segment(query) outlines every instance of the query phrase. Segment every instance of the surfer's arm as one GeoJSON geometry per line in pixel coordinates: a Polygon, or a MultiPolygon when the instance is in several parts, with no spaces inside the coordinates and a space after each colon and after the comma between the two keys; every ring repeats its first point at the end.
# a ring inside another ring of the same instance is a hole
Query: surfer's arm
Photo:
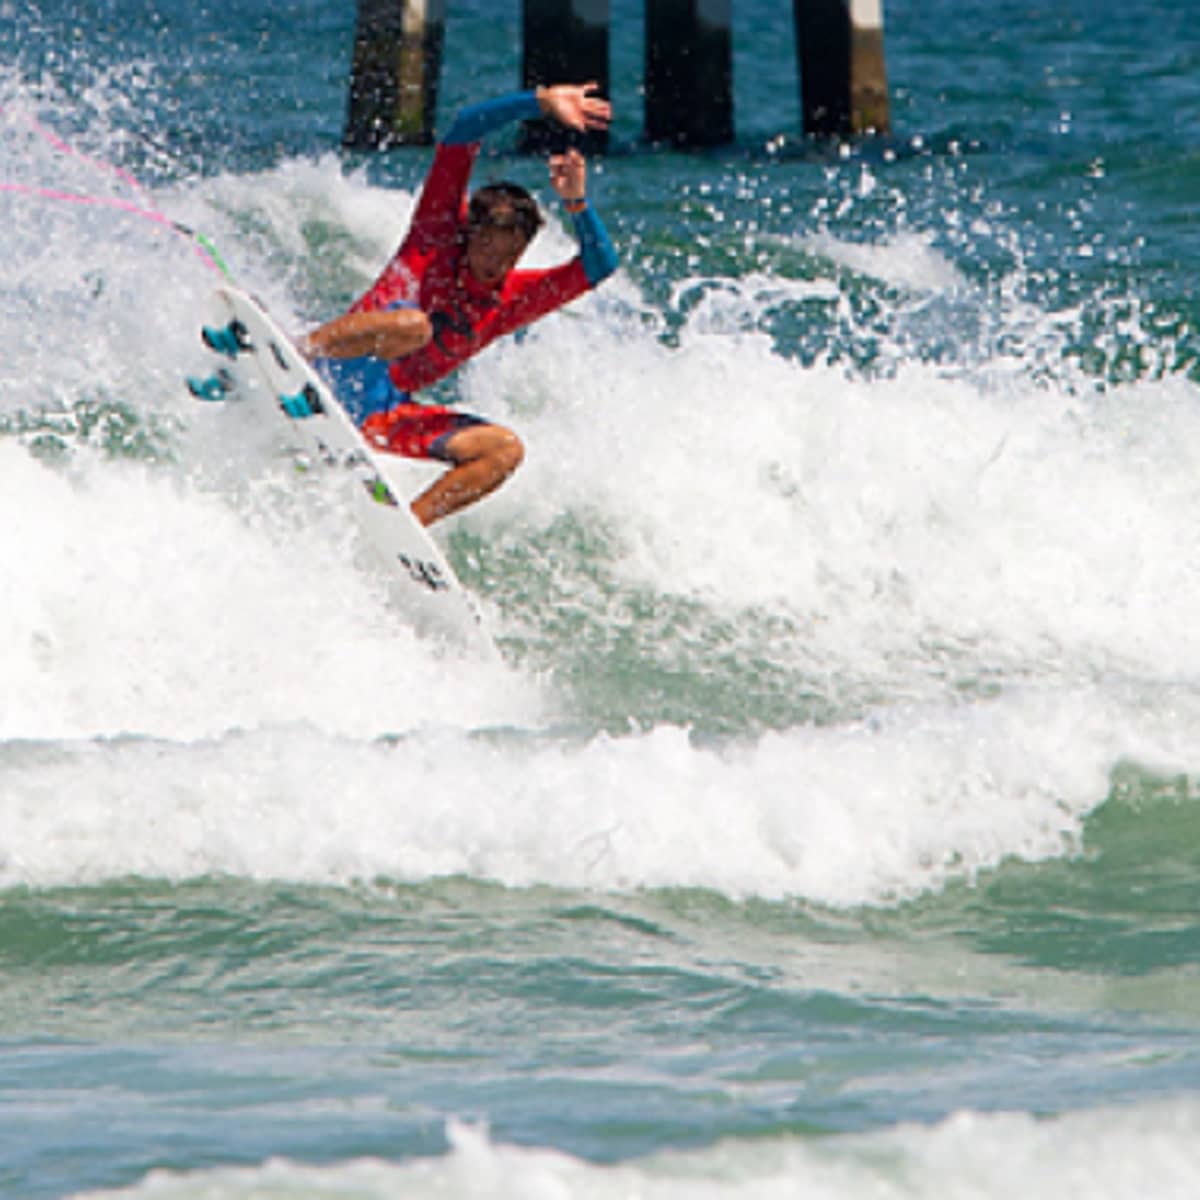
{"type": "Polygon", "coordinates": [[[569,208],[576,235],[579,241],[582,265],[590,287],[594,287],[615,272],[619,262],[616,250],[599,215],[584,199],[579,207],[569,208]]]}
{"type": "Polygon", "coordinates": [[[440,141],[445,145],[465,145],[480,142],[486,134],[514,121],[536,119],[541,116],[548,116],[565,126],[580,132],[607,128],[611,115],[611,104],[593,95],[598,85],[593,82],[580,85],[563,84],[515,93],[465,107],[459,112],[450,128],[440,141]]]}
{"type": "Polygon", "coordinates": [[[510,273],[504,304],[498,322],[498,332],[510,332],[562,306],[596,286],[615,271],[618,264],[617,254],[599,215],[589,203],[586,194],[587,176],[586,159],[577,149],[571,148],[563,154],[552,157],[549,164],[551,184],[569,213],[580,248],[580,253],[569,261],[549,270],[514,271],[510,273]]]}
{"type": "Polygon", "coordinates": [[[571,260],[551,269],[517,270],[510,273],[506,289],[506,301],[490,331],[489,338],[509,333],[562,307],[593,288],[615,269],[617,258],[595,212],[588,210],[592,215],[575,214],[573,219],[582,221],[589,235],[597,229],[609,253],[600,255],[585,247],[571,260]]]}
{"type": "Polygon", "coordinates": [[[530,90],[511,94],[465,107],[459,112],[450,128],[440,140],[442,145],[466,145],[480,142],[487,133],[518,120],[529,120],[538,118],[542,113],[535,91],[530,90]]]}
{"type": "Polygon", "coordinates": [[[469,179],[483,136],[516,120],[533,120],[554,108],[568,117],[578,100],[561,94],[562,88],[546,88],[515,93],[465,107],[457,115],[450,128],[438,141],[433,160],[414,213],[407,241],[415,247],[434,247],[448,244],[456,238],[463,218],[469,179]]]}
{"type": "Polygon", "coordinates": [[[406,241],[416,247],[434,247],[448,244],[457,236],[464,213],[468,181],[484,135],[516,120],[530,120],[545,115],[578,132],[607,128],[612,105],[592,94],[597,86],[594,82],[580,85],[565,84],[514,93],[463,108],[435,148],[434,159],[421,192],[406,241]]]}
{"type": "Polygon", "coordinates": [[[438,141],[431,166],[421,192],[406,241],[416,247],[434,247],[447,245],[457,237],[464,214],[468,182],[483,137],[489,132],[517,120],[537,118],[542,112],[537,90],[511,94],[465,107],[458,113],[450,128],[438,141]]]}
{"type": "Polygon", "coordinates": [[[570,215],[581,252],[568,262],[547,270],[514,270],[509,275],[503,303],[489,337],[511,332],[566,304],[596,286],[615,271],[618,264],[617,253],[598,214],[588,201],[586,193],[586,159],[574,148],[549,160],[551,183],[570,215]]]}
{"type": "Polygon", "coordinates": [[[614,272],[618,264],[616,251],[598,214],[588,201],[586,192],[587,174],[585,157],[576,149],[572,148],[562,154],[553,156],[549,163],[551,185],[558,194],[571,218],[580,247],[580,256],[589,285],[594,287],[614,272]]]}

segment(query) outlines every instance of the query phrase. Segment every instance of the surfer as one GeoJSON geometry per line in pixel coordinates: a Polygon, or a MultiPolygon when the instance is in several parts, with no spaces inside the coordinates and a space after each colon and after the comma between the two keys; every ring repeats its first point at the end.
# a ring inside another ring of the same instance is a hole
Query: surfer
{"type": "Polygon", "coordinates": [[[522,186],[505,181],[480,188],[467,200],[468,180],[484,134],[512,121],[547,116],[578,132],[608,128],[612,105],[595,95],[596,83],[543,87],[463,108],[438,144],[406,237],[372,287],[344,314],[310,332],[300,343],[372,446],[401,455],[446,461],[451,467],[411,503],[413,514],[425,526],[488,495],[515,471],[523,458],[523,445],[512,430],[446,406],[417,402],[413,394],[441,379],[493,341],[557,309],[599,284],[618,265],[615,251],[600,218],[588,202],[586,158],[574,147],[549,159],[550,182],[571,219],[580,249],[572,260],[548,270],[516,269],[518,260],[544,221],[535,200],[522,186]]]}

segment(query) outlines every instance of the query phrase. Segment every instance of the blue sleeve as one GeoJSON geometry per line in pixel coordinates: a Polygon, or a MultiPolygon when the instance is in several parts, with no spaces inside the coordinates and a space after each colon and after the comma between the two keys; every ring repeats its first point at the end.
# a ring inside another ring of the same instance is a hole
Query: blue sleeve
{"type": "Polygon", "coordinates": [[[575,231],[580,244],[582,265],[590,285],[594,287],[616,270],[619,261],[616,251],[598,214],[589,204],[580,211],[572,214],[575,231]]]}
{"type": "Polygon", "coordinates": [[[480,141],[486,133],[518,120],[539,118],[543,114],[536,98],[536,92],[531,90],[512,94],[463,108],[456,117],[451,127],[441,140],[445,144],[466,144],[480,141]]]}

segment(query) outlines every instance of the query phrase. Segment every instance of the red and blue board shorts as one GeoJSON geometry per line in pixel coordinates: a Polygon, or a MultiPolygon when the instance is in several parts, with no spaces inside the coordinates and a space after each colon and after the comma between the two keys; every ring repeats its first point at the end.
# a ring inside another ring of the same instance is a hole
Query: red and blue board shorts
{"type": "Polygon", "coordinates": [[[429,405],[410,401],[400,403],[385,411],[372,413],[361,425],[362,432],[369,442],[377,448],[406,457],[453,461],[446,449],[446,441],[460,429],[489,423],[482,418],[441,405],[429,405]]]}
{"type": "Polygon", "coordinates": [[[397,388],[388,375],[386,361],[372,357],[343,359],[319,358],[312,365],[331,387],[339,401],[370,443],[377,448],[406,457],[453,461],[446,449],[446,442],[460,429],[490,423],[483,418],[442,405],[415,402],[410,394],[397,388]]]}

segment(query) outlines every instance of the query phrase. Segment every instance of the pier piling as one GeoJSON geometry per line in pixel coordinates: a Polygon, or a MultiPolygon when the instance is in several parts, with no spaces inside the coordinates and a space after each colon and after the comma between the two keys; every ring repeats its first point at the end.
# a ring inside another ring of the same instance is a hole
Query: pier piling
{"type": "Polygon", "coordinates": [[[445,16],[445,0],[358,0],[356,31],[344,145],[358,149],[376,149],[394,145],[432,143],[435,124],[445,16]]]}
{"type": "Polygon", "coordinates": [[[644,133],[648,140],[683,147],[718,146],[734,139],[732,80],[732,0],[646,0],[644,133]]]}
{"type": "Polygon", "coordinates": [[[816,136],[842,136],[890,132],[890,118],[883,43],[882,0],[792,0],[801,90],[801,103],[804,133],[816,136]]]}
{"type": "MultiPolygon", "coordinates": [[[[344,145],[371,150],[397,144],[429,144],[433,140],[447,0],[357,0],[357,23],[344,145]]],[[[644,133],[647,140],[683,148],[715,146],[733,141],[732,0],[645,0],[644,133]]],[[[842,137],[891,131],[883,39],[882,0],[791,0],[804,132],[817,137],[842,137]]],[[[522,84],[527,88],[556,82],[596,80],[603,95],[609,95],[609,0],[522,0],[523,30],[522,84]]],[[[571,143],[592,152],[608,147],[607,131],[578,135],[544,120],[524,124],[520,144],[525,151],[556,151],[571,143]]]]}

